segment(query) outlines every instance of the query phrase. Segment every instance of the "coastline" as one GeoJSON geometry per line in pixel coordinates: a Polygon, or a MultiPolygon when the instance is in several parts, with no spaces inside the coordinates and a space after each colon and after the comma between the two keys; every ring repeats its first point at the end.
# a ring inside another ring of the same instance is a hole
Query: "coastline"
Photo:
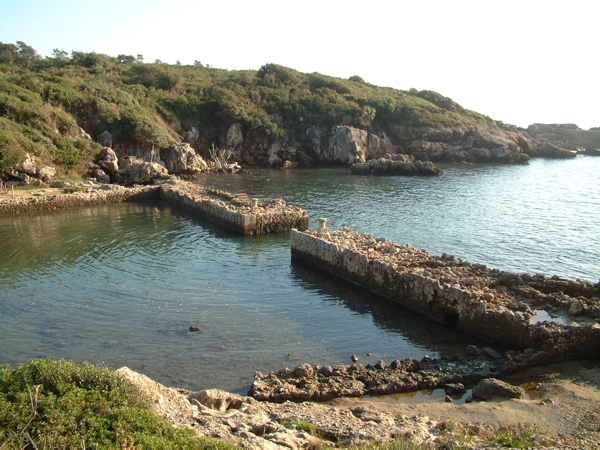
{"type": "MultiPolygon", "coordinates": [[[[36,190],[32,191],[29,195],[25,195],[20,199],[20,204],[26,205],[22,211],[45,211],[62,208],[78,206],[97,203],[107,203],[141,199],[146,198],[151,198],[156,187],[145,187],[125,188],[117,187],[108,189],[104,188],[97,190],[98,194],[84,193],[63,194],[61,190],[54,187],[55,191],[49,192],[47,196],[35,196],[36,190]],[[113,193],[102,197],[102,192],[113,193]],[[126,196],[121,191],[126,191],[131,189],[126,196]],[[68,198],[74,199],[72,201],[66,200],[68,198]]],[[[427,410],[431,412],[431,418],[438,417],[443,417],[444,414],[448,415],[456,413],[448,413],[445,409],[454,407],[458,410],[470,410],[475,418],[481,412],[475,412],[485,408],[491,415],[488,420],[488,424],[492,424],[499,417],[490,413],[500,410],[504,410],[506,419],[513,417],[521,417],[516,415],[513,416],[510,411],[514,411],[522,409],[523,402],[510,400],[502,402],[500,406],[497,402],[476,408],[471,408],[471,405],[464,405],[464,408],[459,408],[459,405],[449,406],[445,406],[445,402],[440,402],[434,403],[440,408],[432,406],[432,402],[423,401],[421,406],[416,409],[420,411],[418,414],[427,414],[427,410]],[[441,414],[436,417],[435,414],[441,414]]],[[[552,366],[546,367],[541,366],[530,370],[538,372],[532,372],[531,379],[533,380],[537,377],[547,377],[551,378],[556,373],[562,373],[563,369],[557,369],[552,366]]],[[[572,376],[582,377],[584,383],[591,385],[595,384],[597,389],[597,381],[594,381],[587,369],[577,373],[572,376]]],[[[546,412],[558,406],[556,402],[554,403],[544,403],[543,405],[535,404],[546,412]]],[[[414,408],[405,407],[396,405],[394,414],[404,411],[404,414],[414,408]]],[[[365,397],[360,400],[347,400],[348,404],[353,405],[356,403],[363,404],[364,402],[372,402],[365,397]]],[[[428,420],[424,421],[419,419],[413,422],[420,424],[424,423],[433,430],[438,425],[427,425],[428,420]]],[[[289,413],[291,418],[293,413],[295,417],[305,417],[299,410],[289,413]]],[[[581,393],[576,394],[582,401],[588,393],[586,391],[585,395],[581,393]]],[[[583,448],[590,445],[590,442],[599,442],[597,441],[584,441],[583,448]]],[[[529,416],[525,416],[533,420],[538,420],[534,413],[529,416]]],[[[548,391],[555,393],[552,395],[561,396],[564,394],[557,391],[548,391]]],[[[352,414],[350,407],[343,411],[348,411],[352,414]]],[[[340,401],[339,405],[345,405],[344,401],[340,401]]],[[[577,365],[582,363],[564,363],[577,365]]],[[[6,213],[11,213],[7,206],[6,213]]],[[[369,405],[378,410],[379,406],[373,406],[369,405]]],[[[442,420],[434,419],[441,424],[442,420]]],[[[375,403],[384,403],[382,402],[373,401],[375,403]]],[[[475,405],[483,405],[481,402],[475,405]]],[[[329,420],[328,416],[323,420],[329,420]]],[[[386,422],[382,418],[381,422],[386,422]]],[[[575,425],[571,426],[575,429],[575,425]]],[[[10,202],[5,203],[10,205],[10,202]]],[[[356,409],[356,406],[351,407],[356,409]]],[[[322,426],[325,430],[325,425],[322,426]]],[[[563,399],[561,402],[567,400],[563,399]]]]}

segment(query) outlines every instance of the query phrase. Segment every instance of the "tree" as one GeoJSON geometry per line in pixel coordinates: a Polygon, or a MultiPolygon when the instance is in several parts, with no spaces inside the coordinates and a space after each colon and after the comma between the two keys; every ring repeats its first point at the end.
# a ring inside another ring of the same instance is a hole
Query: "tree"
{"type": "Polygon", "coordinates": [[[136,59],[137,62],[139,63],[143,63],[144,57],[142,54],[137,54],[136,59]]]}
{"type": "Polygon", "coordinates": [[[194,61],[194,65],[195,67],[199,67],[201,68],[205,66],[200,62],[201,61],[196,60],[194,61]]]}
{"type": "Polygon", "coordinates": [[[60,61],[64,61],[68,59],[69,55],[66,51],[55,48],[54,50],[53,48],[52,58],[53,58],[60,61]]]}
{"type": "Polygon", "coordinates": [[[117,57],[118,61],[121,63],[132,63],[136,62],[136,58],[132,55],[128,55],[120,54],[117,57]]]}

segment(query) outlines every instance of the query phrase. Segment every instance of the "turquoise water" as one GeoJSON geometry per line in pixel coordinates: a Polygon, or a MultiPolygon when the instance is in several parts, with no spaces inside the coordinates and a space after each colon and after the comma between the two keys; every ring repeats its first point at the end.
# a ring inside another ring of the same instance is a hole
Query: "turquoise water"
{"type": "MultiPolygon", "coordinates": [[[[107,364],[115,368],[126,365],[165,384],[193,389],[216,387],[242,392],[248,389],[254,372],[276,370],[306,362],[314,364],[348,363],[355,352],[362,363],[462,352],[469,343],[479,343],[351,286],[290,262],[289,235],[238,237],[163,203],[138,203],[80,208],[48,214],[0,217],[0,363],[16,364],[46,356],[107,364]],[[187,330],[192,324],[203,329],[193,334],[187,330]]],[[[343,225],[421,247],[435,253],[448,252],[467,260],[509,270],[522,270],[595,280],[600,276],[599,174],[600,160],[587,157],[569,161],[534,160],[528,166],[449,166],[440,178],[383,178],[350,176],[346,170],[272,171],[249,175],[205,177],[201,182],[262,198],[282,197],[309,210],[314,228],[318,217],[328,217],[331,229],[343,225]]]]}

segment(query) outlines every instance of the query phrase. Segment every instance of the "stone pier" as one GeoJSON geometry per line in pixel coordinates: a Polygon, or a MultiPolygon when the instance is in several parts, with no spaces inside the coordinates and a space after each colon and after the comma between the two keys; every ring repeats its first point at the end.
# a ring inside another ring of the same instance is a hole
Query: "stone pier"
{"type": "Polygon", "coordinates": [[[265,202],[260,202],[256,199],[250,199],[244,194],[233,194],[223,191],[208,189],[188,183],[181,183],[174,185],[162,185],[160,194],[162,198],[233,231],[241,234],[248,235],[289,231],[293,228],[305,230],[309,227],[309,216],[304,210],[296,206],[289,205],[282,199],[265,202]]]}
{"type": "Polygon", "coordinates": [[[67,192],[55,190],[59,193],[42,195],[44,189],[32,196],[0,200],[0,214],[15,214],[39,211],[49,211],[89,205],[153,199],[161,199],[182,207],[194,214],[214,222],[234,232],[247,235],[290,231],[293,227],[302,231],[309,227],[309,216],[304,210],[296,206],[288,205],[281,199],[263,202],[250,198],[245,194],[235,194],[209,189],[184,181],[178,181],[161,185],[128,187],[98,183],[83,183],[66,188],[67,192]]]}
{"type": "Polygon", "coordinates": [[[291,230],[291,251],[293,259],[329,272],[450,326],[494,344],[503,344],[515,349],[529,349],[530,362],[549,362],[558,360],[600,357],[600,284],[579,280],[573,281],[557,277],[506,272],[462,261],[451,255],[434,256],[422,250],[344,228],[337,231],[326,230],[324,221],[317,232],[291,230]]]}

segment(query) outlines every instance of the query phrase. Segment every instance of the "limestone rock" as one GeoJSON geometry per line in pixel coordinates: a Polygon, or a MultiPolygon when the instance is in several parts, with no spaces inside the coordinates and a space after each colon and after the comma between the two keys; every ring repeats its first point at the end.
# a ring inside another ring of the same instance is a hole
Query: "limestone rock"
{"type": "Polygon", "coordinates": [[[307,150],[309,156],[314,159],[320,158],[321,154],[323,150],[322,145],[322,135],[321,130],[317,127],[311,127],[306,130],[305,135],[307,150]]]}
{"type": "Polygon", "coordinates": [[[582,314],[583,310],[581,303],[577,302],[572,302],[568,310],[569,314],[573,315],[574,316],[578,316],[582,314]]]}
{"type": "Polygon", "coordinates": [[[115,176],[117,182],[124,185],[145,184],[152,184],[155,180],[168,179],[168,172],[163,166],[157,163],[143,162],[136,160],[130,164],[125,164],[126,167],[118,171],[115,176]]]}
{"type": "Polygon", "coordinates": [[[36,176],[36,167],[35,158],[26,153],[24,160],[14,166],[16,171],[32,176],[36,176]]]}
{"type": "Polygon", "coordinates": [[[56,175],[56,170],[54,167],[46,166],[39,169],[37,174],[40,179],[44,182],[46,183],[50,182],[52,178],[56,175]]]}
{"type": "Polygon", "coordinates": [[[242,130],[242,125],[239,123],[233,123],[229,128],[226,135],[226,145],[228,149],[234,149],[239,147],[243,144],[244,136],[242,130]]]}
{"type": "Polygon", "coordinates": [[[161,156],[169,173],[174,174],[196,174],[207,170],[208,166],[202,157],[198,155],[192,147],[187,143],[182,144],[173,144],[169,149],[161,151],[161,156]]]}
{"type": "Polygon", "coordinates": [[[191,144],[193,143],[198,139],[199,135],[199,131],[194,127],[192,127],[190,131],[186,131],[182,133],[185,140],[187,142],[191,144]]]}
{"type": "Polygon", "coordinates": [[[97,142],[106,147],[112,148],[113,144],[113,139],[111,133],[110,133],[106,130],[96,137],[97,142]]]}
{"type": "Polygon", "coordinates": [[[520,387],[511,385],[495,378],[488,378],[480,381],[473,389],[473,397],[477,399],[488,400],[496,397],[509,398],[522,398],[526,395],[524,389],[520,387]]]}
{"type": "Polygon", "coordinates": [[[352,127],[342,126],[338,126],[333,128],[327,149],[323,149],[320,156],[320,160],[342,164],[364,163],[367,158],[367,142],[368,134],[366,131],[357,129],[352,127]]]}
{"type": "Polygon", "coordinates": [[[91,137],[83,128],[79,127],[78,129],[79,133],[79,137],[84,139],[91,140],[93,139],[91,137]]]}
{"type": "Polygon", "coordinates": [[[105,183],[110,183],[110,178],[108,174],[100,167],[96,165],[95,165],[93,166],[92,167],[92,172],[91,174],[93,178],[95,178],[98,182],[105,183]]]}
{"type": "Polygon", "coordinates": [[[209,408],[219,411],[225,411],[229,409],[239,409],[243,402],[242,396],[218,389],[206,389],[189,395],[190,400],[195,399],[201,404],[209,408]]]}
{"type": "Polygon", "coordinates": [[[98,165],[105,171],[109,174],[115,174],[119,169],[118,159],[116,154],[111,148],[107,146],[104,151],[100,156],[98,160],[98,165]]]}

